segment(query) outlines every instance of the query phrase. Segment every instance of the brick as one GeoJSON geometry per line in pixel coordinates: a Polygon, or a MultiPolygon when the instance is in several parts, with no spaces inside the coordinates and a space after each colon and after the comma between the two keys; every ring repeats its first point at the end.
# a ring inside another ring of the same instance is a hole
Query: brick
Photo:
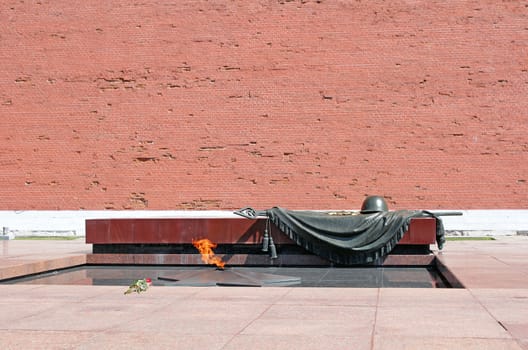
{"type": "Polygon", "coordinates": [[[528,45],[527,8],[522,2],[471,1],[457,2],[370,1],[366,2],[296,1],[221,3],[202,1],[118,2],[57,0],[50,3],[5,1],[1,9],[0,49],[0,120],[1,210],[32,209],[232,209],[250,205],[261,209],[277,205],[295,209],[323,209],[358,208],[366,194],[380,194],[387,198],[391,209],[417,208],[500,209],[526,208],[528,197],[528,68],[525,49],[528,45]]]}

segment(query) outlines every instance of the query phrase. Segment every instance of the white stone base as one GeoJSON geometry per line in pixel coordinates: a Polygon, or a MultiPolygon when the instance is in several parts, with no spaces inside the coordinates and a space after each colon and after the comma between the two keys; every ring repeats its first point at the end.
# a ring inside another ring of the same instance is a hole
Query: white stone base
{"type": "MultiPolygon", "coordinates": [[[[90,219],[121,218],[242,218],[231,211],[209,210],[200,211],[196,210],[162,211],[138,210],[133,211],[121,210],[93,211],[0,211],[0,225],[3,229],[0,234],[26,235],[71,236],[85,236],[85,220],[90,219]]],[[[463,216],[446,216],[442,217],[445,229],[448,235],[473,236],[524,235],[528,234],[528,210],[470,210],[451,209],[442,211],[461,211],[463,216]]],[[[342,208],[337,210],[358,210],[356,209],[342,208]]]]}
{"type": "Polygon", "coordinates": [[[451,237],[488,237],[507,236],[511,236],[520,235],[519,231],[511,230],[446,230],[446,236],[451,237]]]}

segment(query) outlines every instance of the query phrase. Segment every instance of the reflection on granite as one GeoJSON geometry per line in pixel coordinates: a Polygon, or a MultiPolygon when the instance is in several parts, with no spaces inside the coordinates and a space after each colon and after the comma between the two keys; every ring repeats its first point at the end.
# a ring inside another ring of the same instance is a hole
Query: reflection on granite
{"type": "MultiPolygon", "coordinates": [[[[259,275],[266,275],[287,276],[300,279],[300,283],[293,285],[300,287],[330,287],[363,288],[442,288],[449,287],[434,269],[421,267],[355,267],[351,268],[305,267],[237,267],[228,269],[239,274],[252,276],[259,275]]],[[[148,277],[152,279],[155,286],[177,286],[186,284],[176,281],[169,281],[166,276],[196,276],[200,271],[205,276],[209,276],[216,268],[207,266],[86,266],[79,267],[32,276],[4,282],[11,284],[19,283],[28,284],[65,284],[76,285],[81,284],[104,285],[119,285],[128,286],[132,280],[148,277]]]]}

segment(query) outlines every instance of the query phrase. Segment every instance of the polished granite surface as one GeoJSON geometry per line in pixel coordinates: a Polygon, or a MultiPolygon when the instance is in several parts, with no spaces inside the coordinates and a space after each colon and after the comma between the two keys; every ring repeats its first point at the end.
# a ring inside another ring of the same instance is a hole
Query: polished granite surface
{"type": "Polygon", "coordinates": [[[282,286],[315,287],[370,288],[443,288],[447,287],[437,272],[433,268],[417,267],[355,267],[351,268],[277,267],[245,267],[227,268],[222,271],[210,266],[195,267],[131,266],[92,266],[88,265],[59,271],[54,271],[24,278],[13,279],[2,283],[11,284],[20,283],[24,284],[95,285],[118,285],[127,286],[134,280],[148,277],[152,279],[154,286],[212,286],[217,285],[230,286],[282,286]],[[263,280],[261,284],[257,282],[263,280]]]}

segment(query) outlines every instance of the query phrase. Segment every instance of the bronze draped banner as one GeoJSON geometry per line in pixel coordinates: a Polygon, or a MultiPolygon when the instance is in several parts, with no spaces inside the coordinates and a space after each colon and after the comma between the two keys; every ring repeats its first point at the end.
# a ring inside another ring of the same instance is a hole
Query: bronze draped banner
{"type": "Polygon", "coordinates": [[[390,252],[408,229],[411,219],[421,217],[434,217],[436,221],[436,238],[439,249],[441,250],[445,241],[443,224],[440,218],[430,212],[421,210],[404,210],[381,212],[367,214],[353,213],[349,215],[342,215],[338,212],[300,211],[294,211],[278,207],[274,207],[265,211],[266,215],[277,227],[300,246],[310,252],[335,263],[347,265],[360,264],[370,264],[381,258],[390,252]]]}

